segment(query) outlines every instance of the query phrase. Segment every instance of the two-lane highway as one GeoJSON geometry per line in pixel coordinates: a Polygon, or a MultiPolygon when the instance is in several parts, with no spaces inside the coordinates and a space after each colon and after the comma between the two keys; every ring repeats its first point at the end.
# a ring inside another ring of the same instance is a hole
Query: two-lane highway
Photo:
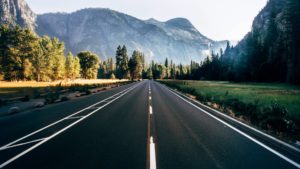
{"type": "Polygon", "coordinates": [[[14,168],[36,169],[51,168],[116,169],[148,169],[152,168],[165,169],[196,169],[205,168],[212,169],[217,168],[260,169],[286,169],[299,168],[299,162],[281,156],[269,150],[238,132],[227,125],[208,115],[181,98],[164,86],[154,81],[145,81],[128,85],[99,94],[49,107],[42,109],[40,113],[35,111],[0,119],[1,134],[0,145],[0,167],[5,168],[14,168]],[[4,146],[31,133],[34,134],[8,146],[4,146]],[[60,122],[43,130],[38,131],[56,122],[60,122]]]}

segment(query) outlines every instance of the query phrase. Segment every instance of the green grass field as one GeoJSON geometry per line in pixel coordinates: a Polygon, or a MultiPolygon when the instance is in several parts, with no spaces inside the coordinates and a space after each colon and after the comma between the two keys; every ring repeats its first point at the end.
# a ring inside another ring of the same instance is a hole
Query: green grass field
{"type": "Polygon", "coordinates": [[[196,96],[203,96],[211,102],[220,103],[226,103],[226,101],[237,100],[241,103],[250,104],[248,103],[257,105],[258,109],[262,109],[276,103],[282,106],[287,109],[287,113],[286,118],[291,120],[299,126],[300,124],[300,86],[295,86],[286,84],[272,83],[235,83],[229,82],[207,81],[187,81],[165,80],[161,81],[161,82],[185,92],[192,94],[196,96]]]}

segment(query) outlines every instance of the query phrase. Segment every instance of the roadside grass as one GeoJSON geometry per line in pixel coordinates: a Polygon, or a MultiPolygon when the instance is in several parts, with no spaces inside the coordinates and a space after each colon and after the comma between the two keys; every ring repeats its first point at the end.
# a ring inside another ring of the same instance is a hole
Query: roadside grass
{"type": "Polygon", "coordinates": [[[78,79],[74,80],[66,80],[50,82],[44,82],[28,81],[12,82],[4,81],[0,81],[0,89],[7,88],[16,88],[21,87],[19,88],[32,87],[45,87],[61,85],[64,86],[69,86],[77,84],[79,85],[98,84],[102,84],[120,82],[127,81],[129,80],[120,80],[102,79],[95,79],[91,80],[83,79],[78,79]]]}
{"type": "Polygon", "coordinates": [[[33,81],[21,82],[8,82],[0,81],[0,99],[8,99],[27,96],[31,99],[34,98],[41,98],[43,94],[44,95],[48,93],[52,93],[64,91],[70,92],[71,91],[78,91],[82,92],[95,88],[110,86],[110,85],[123,84],[129,83],[129,81],[127,80],[104,80],[100,79],[94,80],[86,80],[76,79],[78,80],[70,81],[66,81],[44,82],[37,82],[33,81]]]}
{"type": "Polygon", "coordinates": [[[277,134],[288,133],[290,138],[300,140],[300,86],[296,86],[278,83],[238,83],[214,81],[190,81],[168,80],[162,80],[161,82],[171,87],[190,94],[196,96],[198,100],[206,104],[218,104],[219,109],[229,114],[232,113],[237,117],[242,118],[252,124],[277,133],[277,134]]]}

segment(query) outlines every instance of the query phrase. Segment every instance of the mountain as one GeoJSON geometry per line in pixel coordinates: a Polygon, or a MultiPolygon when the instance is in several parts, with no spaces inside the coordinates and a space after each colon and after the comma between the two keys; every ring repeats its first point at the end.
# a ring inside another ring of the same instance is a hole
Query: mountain
{"type": "Polygon", "coordinates": [[[9,25],[12,26],[20,25],[21,27],[25,27],[33,30],[35,29],[35,25],[36,15],[31,10],[27,4],[24,0],[1,0],[0,5],[0,23],[2,24],[4,23],[9,25]]]}
{"type": "Polygon", "coordinates": [[[148,61],[153,60],[162,62],[167,57],[178,63],[187,63],[192,60],[199,61],[203,59],[205,50],[220,48],[225,46],[226,42],[216,42],[202,35],[187,19],[181,18],[172,19],[166,22],[162,22],[152,19],[144,21],[128,15],[108,9],[102,9],[84,9],[70,14],[64,13],[55,13],[39,15],[37,18],[37,32],[41,35],[48,35],[57,37],[64,41],[68,49],[75,53],[76,53],[82,50],[89,50],[98,54],[102,59],[115,55],[115,51],[118,45],[126,44],[129,53],[136,49],[144,52],[148,61]]]}
{"type": "Polygon", "coordinates": [[[1,19],[0,23],[5,23],[13,26],[18,24],[23,27],[29,28],[35,31],[39,36],[47,35],[51,37],[56,37],[65,42],[66,51],[70,51],[75,54],[83,50],[89,50],[99,55],[102,60],[114,55],[118,45],[126,45],[128,50],[129,55],[135,50],[139,50],[144,53],[148,62],[152,60],[159,62],[163,62],[165,58],[171,59],[176,63],[188,63],[192,60],[197,61],[201,61],[207,54],[211,50],[218,51],[226,46],[226,41],[217,42],[210,39],[201,34],[187,19],[181,18],[176,18],[165,22],[161,22],[154,19],[142,20],[113,10],[100,8],[92,9],[92,8],[80,10],[72,13],[51,13],[39,15],[35,15],[30,9],[24,0],[1,0],[1,19]]]}
{"type": "Polygon", "coordinates": [[[269,0],[267,4],[255,18],[253,22],[252,29],[236,47],[226,52],[224,57],[230,65],[228,70],[233,70],[233,72],[228,72],[235,75],[234,80],[245,81],[255,81],[278,82],[285,82],[297,84],[300,84],[300,38],[300,0],[269,0]]]}

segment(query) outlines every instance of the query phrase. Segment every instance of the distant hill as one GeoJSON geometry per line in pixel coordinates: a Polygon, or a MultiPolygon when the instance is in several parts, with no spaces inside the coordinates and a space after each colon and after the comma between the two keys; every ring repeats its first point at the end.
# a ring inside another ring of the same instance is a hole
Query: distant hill
{"type": "Polygon", "coordinates": [[[76,54],[80,51],[85,50],[89,50],[99,55],[102,60],[115,55],[115,51],[118,45],[126,45],[129,53],[136,49],[142,51],[145,55],[147,61],[154,60],[161,63],[167,57],[177,63],[188,63],[192,60],[197,61],[201,61],[205,57],[208,50],[214,50],[218,51],[226,46],[226,41],[217,42],[210,39],[201,34],[187,19],[181,18],[176,18],[165,22],[161,22],[154,19],[142,20],[113,10],[100,8],[94,9],[85,9],[77,11],[73,13],[52,13],[39,15],[35,15],[30,9],[24,0],[1,0],[1,23],[9,23],[12,25],[18,24],[36,31],[40,35],[47,35],[52,37],[56,37],[65,42],[66,49],[76,54]]]}
{"type": "Polygon", "coordinates": [[[201,61],[204,58],[203,51],[206,50],[224,47],[226,43],[224,42],[215,42],[204,36],[186,19],[180,18],[173,19],[166,22],[160,22],[152,19],[144,21],[128,15],[107,9],[85,9],[70,14],[62,13],[38,15],[37,20],[37,32],[41,35],[45,35],[56,36],[65,41],[67,48],[76,53],[82,50],[89,50],[94,52],[105,58],[109,56],[114,56],[115,52],[117,46],[125,44],[129,50],[130,54],[135,48],[145,53],[147,60],[163,61],[167,57],[178,63],[180,62],[187,63],[191,60],[201,61]]]}

